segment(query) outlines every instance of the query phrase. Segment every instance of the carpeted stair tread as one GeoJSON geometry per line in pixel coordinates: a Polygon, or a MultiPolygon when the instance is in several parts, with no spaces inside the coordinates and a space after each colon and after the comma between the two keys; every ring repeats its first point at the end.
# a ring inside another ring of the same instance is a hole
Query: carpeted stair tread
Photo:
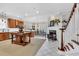
{"type": "Polygon", "coordinates": [[[70,43],[68,43],[69,46],[73,49],[74,49],[73,45],[70,43]]]}
{"type": "Polygon", "coordinates": [[[70,40],[73,42],[77,44],[78,46],[79,44],[79,42],[75,41],[77,40],[70,40]]]}
{"type": "Polygon", "coordinates": [[[67,51],[67,49],[68,48],[64,47],[64,50],[67,51]]]}
{"type": "Polygon", "coordinates": [[[69,51],[70,51],[70,47],[69,49],[68,45],[65,45],[65,48],[66,46],[69,51]]]}

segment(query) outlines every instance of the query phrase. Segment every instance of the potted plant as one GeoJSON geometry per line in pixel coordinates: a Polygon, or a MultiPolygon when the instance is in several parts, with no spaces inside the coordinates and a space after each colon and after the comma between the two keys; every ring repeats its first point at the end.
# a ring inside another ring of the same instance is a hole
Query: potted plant
{"type": "Polygon", "coordinates": [[[60,19],[55,19],[54,22],[54,24],[58,24],[57,25],[60,23],[60,19]]]}
{"type": "Polygon", "coordinates": [[[67,23],[67,21],[65,20],[63,20],[62,23],[67,23]]]}

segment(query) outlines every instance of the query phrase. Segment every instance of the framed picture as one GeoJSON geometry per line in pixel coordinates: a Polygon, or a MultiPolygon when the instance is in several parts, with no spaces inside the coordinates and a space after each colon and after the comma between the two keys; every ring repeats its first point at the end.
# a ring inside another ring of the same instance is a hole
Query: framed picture
{"type": "Polygon", "coordinates": [[[50,26],[54,26],[54,21],[52,21],[54,20],[50,21],[50,26]]]}

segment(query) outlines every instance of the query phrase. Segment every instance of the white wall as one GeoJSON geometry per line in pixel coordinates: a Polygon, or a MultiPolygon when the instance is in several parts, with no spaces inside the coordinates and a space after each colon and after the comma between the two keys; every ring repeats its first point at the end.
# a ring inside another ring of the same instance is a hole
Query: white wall
{"type": "Polygon", "coordinates": [[[75,14],[73,14],[73,15],[70,22],[69,23],[66,30],[65,29],[64,36],[64,41],[68,43],[69,42],[74,39],[76,38],[74,38],[75,34],[75,14]]]}
{"type": "MultiPolygon", "coordinates": [[[[79,34],[79,8],[79,4],[77,4],[78,7],[75,9],[77,10],[75,16],[75,20],[76,18],[75,23],[75,33],[78,34],[79,34]]],[[[79,43],[79,37],[77,35],[76,38],[79,43]]]]}
{"type": "Polygon", "coordinates": [[[26,30],[28,29],[32,29],[32,24],[34,24],[34,22],[36,27],[35,28],[37,31],[37,23],[39,25],[38,29],[40,30],[44,30],[46,32],[47,31],[48,23],[48,15],[41,15],[37,16],[33,16],[27,17],[24,19],[25,23],[24,21],[26,30]]]}
{"type": "Polygon", "coordinates": [[[0,18],[0,29],[4,28],[8,28],[7,21],[7,19],[0,18]],[[3,21],[2,22],[2,20],[3,20],[3,21]]]}
{"type": "Polygon", "coordinates": [[[66,30],[65,29],[64,36],[64,41],[66,45],[68,42],[71,42],[71,40],[77,40],[77,33],[79,30],[79,13],[78,15],[79,11],[78,13],[78,7],[77,7],[69,23],[66,30]]]}

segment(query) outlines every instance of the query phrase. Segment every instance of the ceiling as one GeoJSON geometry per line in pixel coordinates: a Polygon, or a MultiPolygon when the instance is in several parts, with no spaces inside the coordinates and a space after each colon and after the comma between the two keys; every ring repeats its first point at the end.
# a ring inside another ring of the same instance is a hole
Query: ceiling
{"type": "Polygon", "coordinates": [[[8,14],[9,15],[14,16],[18,16],[16,17],[20,16],[24,17],[33,16],[48,15],[54,15],[61,16],[65,16],[66,19],[69,15],[69,10],[70,12],[73,5],[73,3],[0,3],[0,12],[4,12],[8,14]],[[66,16],[67,16],[67,17],[66,18],[66,16]]]}

